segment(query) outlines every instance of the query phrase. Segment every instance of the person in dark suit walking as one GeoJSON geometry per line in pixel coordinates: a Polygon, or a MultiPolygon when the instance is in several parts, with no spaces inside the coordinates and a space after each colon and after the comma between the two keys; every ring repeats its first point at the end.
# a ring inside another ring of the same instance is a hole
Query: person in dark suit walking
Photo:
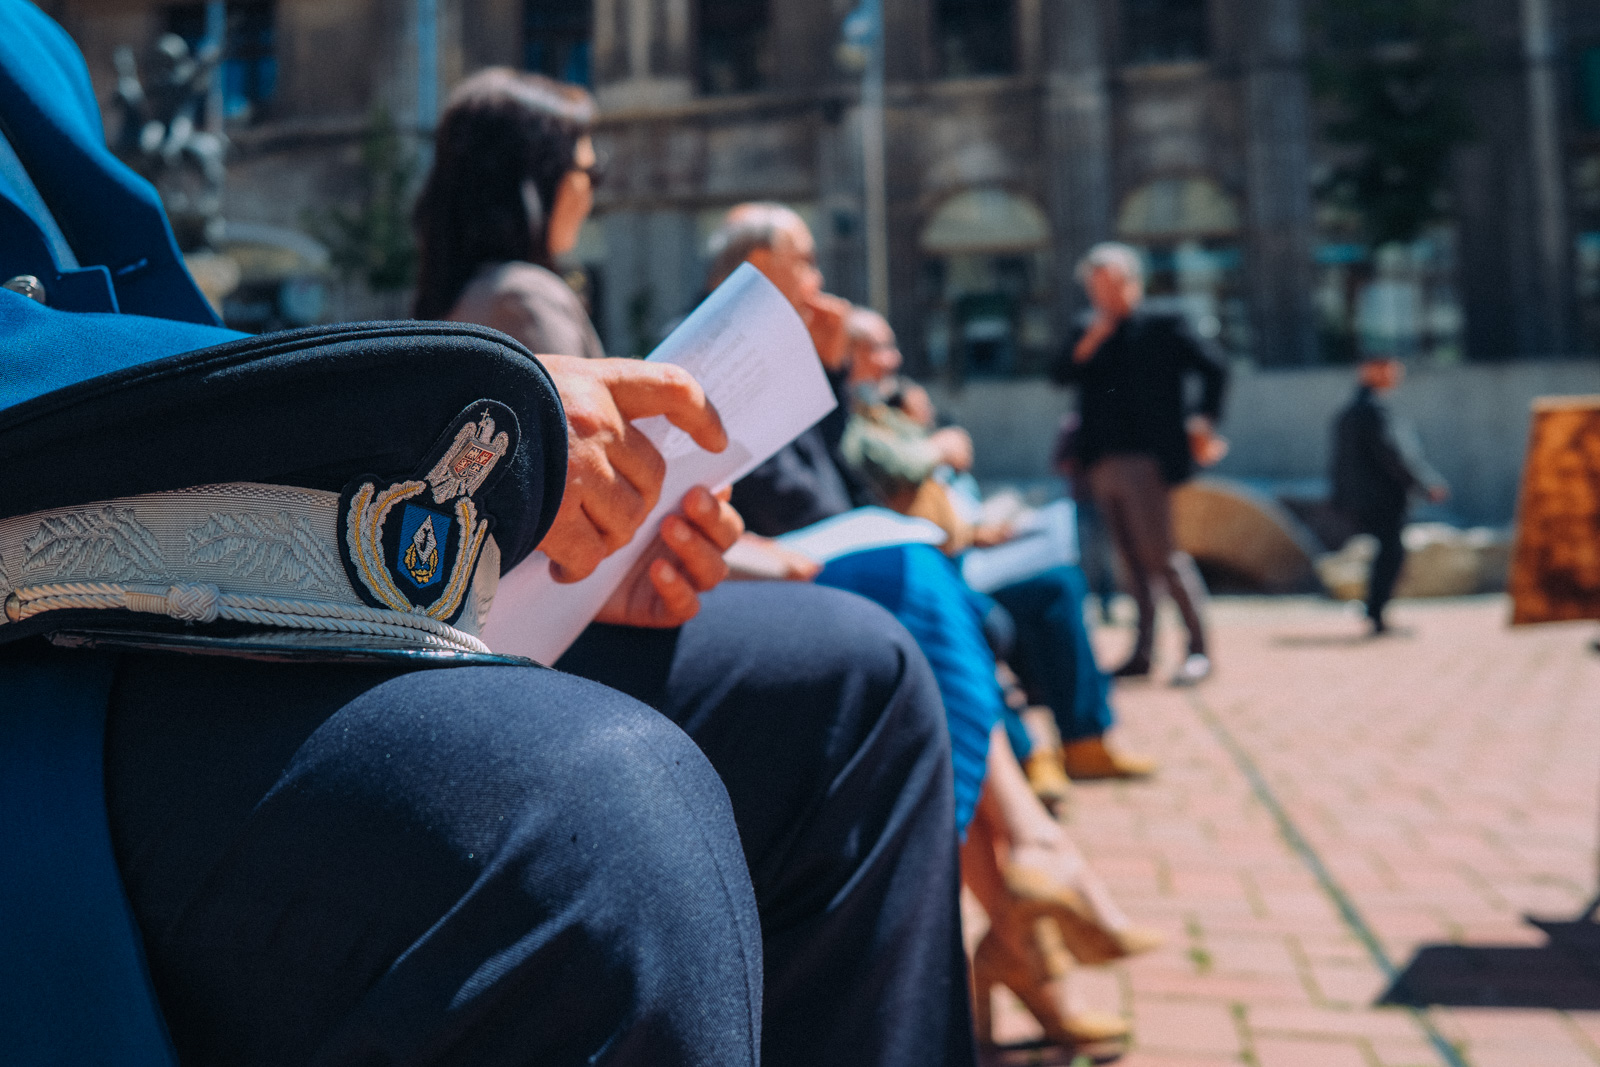
{"type": "Polygon", "coordinates": [[[1221,459],[1227,445],[1213,431],[1221,412],[1227,372],[1209,344],[1193,334],[1181,318],[1139,309],[1144,297],[1143,270],[1137,253],[1126,245],[1107,243],[1093,247],[1077,267],[1095,312],[1089,324],[1069,344],[1051,372],[1056,383],[1078,385],[1080,418],[1076,452],[1094,499],[1126,566],[1138,608],[1138,632],[1132,655],[1114,674],[1120,678],[1150,673],[1157,600],[1163,588],[1173,598],[1189,633],[1188,655],[1172,679],[1175,685],[1193,685],[1211,674],[1203,616],[1206,589],[1193,560],[1173,544],[1169,491],[1192,475],[1195,464],[1208,465],[1221,459]],[[1191,376],[1199,377],[1203,391],[1195,411],[1188,411],[1184,390],[1191,376]]]}
{"type": "Polygon", "coordinates": [[[1449,487],[1423,456],[1417,436],[1408,422],[1393,413],[1382,399],[1404,380],[1404,366],[1396,357],[1378,356],[1364,360],[1359,367],[1359,383],[1355,396],[1336,418],[1333,434],[1332,503],[1356,531],[1375,536],[1379,546],[1369,577],[1366,609],[1374,637],[1389,631],[1383,615],[1404,561],[1402,533],[1412,495],[1421,494],[1434,503],[1448,499],[1449,487]]]}

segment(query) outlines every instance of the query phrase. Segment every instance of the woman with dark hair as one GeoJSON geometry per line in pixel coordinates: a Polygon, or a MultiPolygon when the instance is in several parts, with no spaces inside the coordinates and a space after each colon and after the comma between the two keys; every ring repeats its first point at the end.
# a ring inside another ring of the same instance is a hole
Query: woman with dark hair
{"type": "Polygon", "coordinates": [[[479,323],[512,335],[536,352],[595,358],[605,355],[579,298],[555,272],[555,260],[572,249],[591,208],[599,171],[589,132],[597,110],[591,95],[582,88],[503,68],[490,68],[467,79],[452,95],[438,130],[434,164],[412,217],[422,252],[414,311],[415,317],[479,323]]]}

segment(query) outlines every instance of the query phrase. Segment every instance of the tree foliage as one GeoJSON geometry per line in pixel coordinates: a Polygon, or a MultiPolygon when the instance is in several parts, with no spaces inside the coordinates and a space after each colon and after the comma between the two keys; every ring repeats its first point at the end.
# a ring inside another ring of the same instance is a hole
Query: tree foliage
{"type": "Polygon", "coordinates": [[[332,263],[346,278],[359,277],[375,292],[402,290],[414,281],[417,253],[409,219],[412,183],[417,171],[417,156],[406,145],[390,114],[381,108],[374,113],[361,145],[360,193],[354,207],[335,207],[308,215],[307,227],[328,246],[332,263]]]}
{"type": "Polygon", "coordinates": [[[1475,135],[1466,99],[1467,78],[1480,52],[1476,37],[1461,17],[1465,0],[1316,0],[1312,6],[1314,35],[1313,86],[1326,119],[1321,135],[1342,152],[1319,194],[1361,219],[1365,237],[1374,244],[1410,241],[1447,213],[1448,171],[1452,152],[1475,135]]]}

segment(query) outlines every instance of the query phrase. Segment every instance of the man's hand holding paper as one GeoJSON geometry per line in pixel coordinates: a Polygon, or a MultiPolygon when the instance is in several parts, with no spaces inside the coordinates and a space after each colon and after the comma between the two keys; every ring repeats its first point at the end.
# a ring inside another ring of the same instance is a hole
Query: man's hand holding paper
{"type": "Polygon", "coordinates": [[[551,576],[559,582],[574,582],[589,576],[604,558],[628,543],[656,505],[666,473],[666,462],[656,447],[631,421],[661,414],[709,452],[720,452],[728,443],[719,416],[695,378],[678,366],[621,359],[590,360],[578,357],[542,355],[541,359],[560,393],[568,425],[568,464],[565,490],[557,516],[539,548],[549,559],[551,576]]]}
{"type": "Polygon", "coordinates": [[[572,424],[567,493],[551,531],[538,552],[503,576],[482,637],[495,650],[552,664],[592,620],[647,626],[678,626],[697,610],[697,592],[711,587],[725,574],[720,556],[740,532],[724,501],[709,509],[695,488],[728,486],[822,417],[836,403],[804,325],[784,296],[753,267],[741,266],[645,362],[541,357],[557,381],[564,402],[582,407],[572,424]]]}
{"type": "Polygon", "coordinates": [[[657,628],[681,626],[699,611],[698,593],[709,591],[728,577],[729,569],[723,554],[739,540],[745,525],[736,511],[728,504],[729,489],[715,494],[698,485],[682,497],[681,512],[664,516],[659,534],[613,593],[594,621],[613,624],[657,628]]]}

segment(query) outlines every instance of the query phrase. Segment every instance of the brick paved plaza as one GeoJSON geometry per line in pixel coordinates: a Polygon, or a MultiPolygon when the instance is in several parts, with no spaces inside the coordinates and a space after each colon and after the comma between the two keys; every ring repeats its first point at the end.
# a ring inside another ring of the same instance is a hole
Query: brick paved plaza
{"type": "MultiPolygon", "coordinates": [[[[1343,607],[1313,600],[1237,600],[1214,605],[1218,675],[1197,691],[1177,691],[1158,684],[1122,685],[1116,697],[1124,745],[1161,758],[1162,774],[1148,784],[1088,784],[1077,788],[1070,826],[1133,917],[1167,932],[1167,947],[1129,963],[1079,973],[1086,1001],[1131,1015],[1137,1040],[1123,1067],[1458,1067],[1591,1067],[1600,1063],[1600,984],[1522,915],[1570,919],[1593,891],[1600,790],[1600,657],[1587,648],[1596,628],[1583,624],[1509,630],[1504,599],[1401,602],[1392,617],[1412,634],[1375,642],[1354,640],[1362,624],[1343,607]],[[1431,999],[1468,1004],[1523,999],[1579,1009],[1373,1006],[1423,947],[1454,943],[1472,950],[1431,949],[1413,974],[1431,999]]],[[[1019,1006],[1000,1003],[996,1036],[1021,1041],[1038,1032],[1019,1006]]],[[[1129,639],[1127,629],[1105,628],[1103,662],[1114,662],[1129,639]]],[[[1035,1054],[1007,1054],[1004,1063],[1058,1063],[1035,1054]]]]}

